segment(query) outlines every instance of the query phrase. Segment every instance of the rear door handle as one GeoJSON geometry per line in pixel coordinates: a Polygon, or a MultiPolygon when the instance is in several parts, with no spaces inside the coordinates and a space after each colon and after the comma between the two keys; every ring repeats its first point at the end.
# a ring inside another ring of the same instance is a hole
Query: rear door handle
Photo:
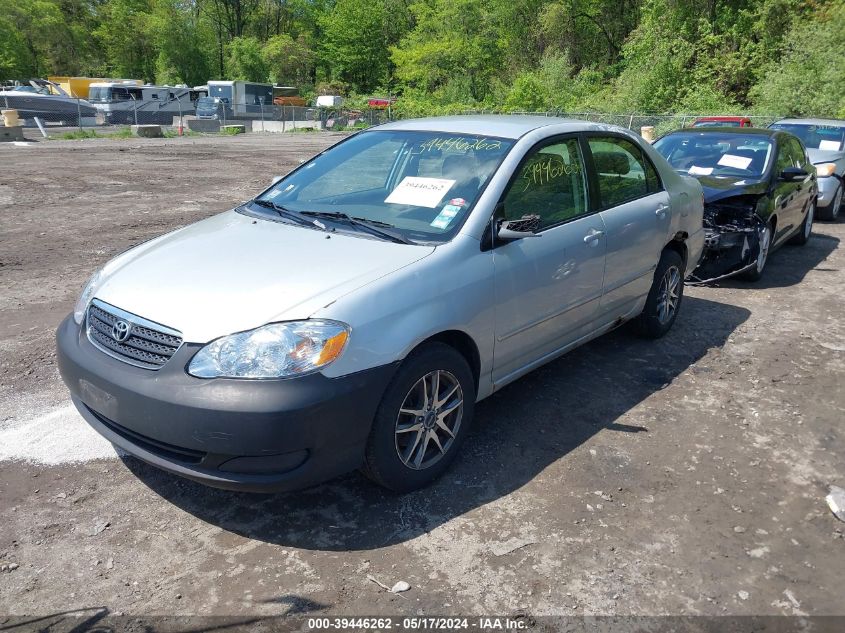
{"type": "Polygon", "coordinates": [[[601,236],[604,235],[604,231],[601,231],[593,229],[588,234],[584,236],[583,241],[587,244],[593,244],[598,241],[601,236]]]}

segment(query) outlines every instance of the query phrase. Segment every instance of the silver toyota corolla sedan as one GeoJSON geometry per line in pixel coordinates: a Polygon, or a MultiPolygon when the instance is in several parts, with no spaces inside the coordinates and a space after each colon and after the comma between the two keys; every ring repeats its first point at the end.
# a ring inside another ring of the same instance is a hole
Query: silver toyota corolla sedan
{"type": "Polygon", "coordinates": [[[631,319],[648,338],[665,335],[679,314],[685,276],[697,266],[703,248],[702,189],[697,180],[677,174],[643,139],[621,128],[557,118],[490,116],[422,119],[390,123],[349,137],[303,164],[242,206],[144,243],[116,257],[93,276],[57,334],[60,371],[82,416],[101,434],[128,453],[165,470],[217,487],[256,491],[277,491],[304,487],[358,468],[389,489],[405,492],[428,484],[449,466],[467,435],[475,403],[539,366],[631,319]]]}

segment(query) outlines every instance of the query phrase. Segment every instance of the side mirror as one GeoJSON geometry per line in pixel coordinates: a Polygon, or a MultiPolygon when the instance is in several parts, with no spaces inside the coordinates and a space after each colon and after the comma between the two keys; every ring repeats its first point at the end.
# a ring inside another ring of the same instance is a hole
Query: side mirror
{"type": "Polygon", "coordinates": [[[797,167],[787,167],[781,172],[780,176],[780,180],[790,182],[798,180],[802,180],[808,176],[808,172],[801,168],[797,167]]]}
{"type": "Polygon", "coordinates": [[[531,237],[540,237],[536,232],[539,227],[540,219],[540,215],[525,215],[517,220],[504,220],[499,222],[497,230],[497,238],[507,241],[531,237]]]}
{"type": "Polygon", "coordinates": [[[272,178],[271,185],[271,186],[276,184],[277,183],[282,180],[283,177],[281,176],[275,176],[272,178]]]}

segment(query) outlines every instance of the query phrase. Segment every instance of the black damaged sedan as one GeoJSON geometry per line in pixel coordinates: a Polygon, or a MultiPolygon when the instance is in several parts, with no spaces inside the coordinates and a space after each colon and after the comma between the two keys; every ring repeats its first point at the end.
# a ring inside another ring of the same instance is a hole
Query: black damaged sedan
{"type": "Polygon", "coordinates": [[[816,172],[800,140],[787,132],[769,129],[699,128],[670,133],[657,140],[653,146],[679,173],[696,177],[702,185],[705,199],[704,222],[706,237],[704,254],[690,281],[703,283],[736,276],[755,282],[762,276],[769,254],[784,243],[805,244],[811,234],[817,196],[816,172]]]}

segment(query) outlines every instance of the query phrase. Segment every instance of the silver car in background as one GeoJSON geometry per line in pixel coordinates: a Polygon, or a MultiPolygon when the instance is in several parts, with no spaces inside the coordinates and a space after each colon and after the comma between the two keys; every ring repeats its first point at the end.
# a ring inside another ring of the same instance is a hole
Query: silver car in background
{"type": "Polygon", "coordinates": [[[807,155],[816,168],[818,185],[817,218],[825,220],[836,220],[839,216],[845,194],[845,120],[831,119],[799,119],[784,119],[771,124],[770,128],[786,131],[798,137],[807,149],[807,155]]]}
{"type": "Polygon", "coordinates": [[[439,117],[390,123],[352,136],[314,157],[240,207],[154,239],[116,257],[93,276],[57,334],[60,372],[80,413],[100,433],[127,452],[162,469],[217,487],[255,491],[278,491],[308,486],[357,468],[385,487],[403,492],[424,486],[446,470],[466,436],[476,402],[563,353],[633,319],[642,335],[657,338],[671,329],[681,305],[684,278],[697,266],[703,247],[703,190],[697,180],[677,174],[643,139],[619,127],[544,117],[439,117]]]}

